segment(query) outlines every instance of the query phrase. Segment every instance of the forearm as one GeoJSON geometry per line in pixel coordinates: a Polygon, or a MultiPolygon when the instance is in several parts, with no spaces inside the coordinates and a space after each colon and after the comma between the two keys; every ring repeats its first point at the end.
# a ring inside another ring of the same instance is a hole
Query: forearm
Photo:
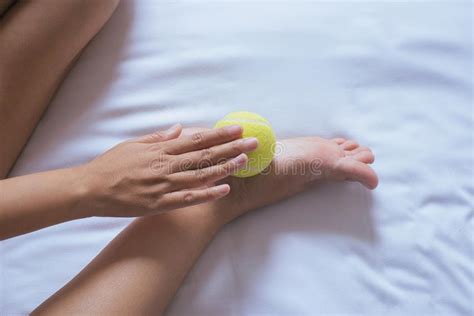
{"type": "Polygon", "coordinates": [[[104,315],[160,315],[172,299],[182,281],[200,255],[223,224],[219,218],[215,216],[217,210],[212,209],[209,203],[154,216],[137,219],[123,231],[82,271],[69,283],[41,305],[35,312],[39,314],[62,314],[66,311],[73,314],[104,315]]]}
{"type": "Polygon", "coordinates": [[[215,181],[225,178],[246,164],[247,158],[245,154],[239,153],[235,150],[249,151],[255,149],[257,142],[248,147],[248,142],[240,140],[242,129],[228,127],[177,138],[182,130],[178,127],[170,129],[171,133],[156,133],[121,143],[86,164],[78,167],[36,174],[4,180],[0,182],[0,238],[6,238],[70,220],[91,216],[141,216],[154,214],[217,200],[228,194],[230,189],[228,184],[215,185],[215,181]],[[224,163],[199,169],[183,170],[178,165],[184,161],[191,161],[196,167],[206,152],[211,153],[213,161],[238,155],[224,163]],[[172,154],[173,148],[187,148],[188,152],[172,154]],[[157,135],[163,139],[155,139],[157,135]],[[200,141],[196,143],[196,135],[200,141]]]}
{"type": "Polygon", "coordinates": [[[0,239],[4,239],[29,232],[60,223],[84,217],[86,209],[80,204],[84,202],[83,198],[86,194],[87,189],[83,184],[82,177],[77,167],[69,169],[63,169],[16,177],[0,181],[0,239]]]}

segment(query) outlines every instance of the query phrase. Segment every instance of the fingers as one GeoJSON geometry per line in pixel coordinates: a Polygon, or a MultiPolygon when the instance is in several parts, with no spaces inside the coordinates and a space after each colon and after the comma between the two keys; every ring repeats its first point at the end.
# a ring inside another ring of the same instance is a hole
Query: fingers
{"type": "Polygon", "coordinates": [[[204,168],[237,156],[242,153],[245,153],[253,151],[258,148],[258,140],[255,138],[246,138],[244,139],[240,139],[227,143],[198,151],[196,151],[187,153],[177,156],[179,163],[175,165],[178,169],[174,170],[174,172],[189,169],[204,168]]]}
{"type": "Polygon", "coordinates": [[[229,126],[217,129],[213,129],[206,131],[193,133],[192,135],[188,135],[175,139],[163,143],[163,147],[167,153],[175,155],[207,148],[229,142],[241,137],[243,131],[241,126],[236,125],[229,126]]]}
{"type": "Polygon", "coordinates": [[[162,142],[177,138],[179,137],[182,131],[182,127],[179,123],[172,126],[168,129],[164,131],[157,131],[153,133],[136,138],[134,141],[138,142],[149,143],[162,142]]]}
{"type": "Polygon", "coordinates": [[[342,161],[340,166],[340,170],[349,177],[349,180],[356,181],[361,183],[370,189],[375,189],[378,184],[378,178],[376,174],[372,168],[366,164],[362,162],[352,159],[348,159],[343,161],[342,161]]]}
{"type": "Polygon", "coordinates": [[[201,169],[177,173],[170,175],[168,179],[170,184],[168,188],[172,192],[162,195],[157,202],[156,210],[163,211],[185,207],[197,204],[209,202],[221,198],[229,193],[230,189],[229,185],[225,184],[211,187],[206,186],[230,175],[237,171],[246,165],[248,158],[245,154],[242,154],[223,164],[213,166],[201,169]],[[190,190],[189,188],[204,187],[206,188],[190,190]]]}
{"type": "Polygon", "coordinates": [[[170,188],[173,191],[205,186],[227,177],[244,167],[248,161],[248,157],[244,154],[240,154],[240,155],[230,160],[225,163],[201,169],[184,171],[169,176],[170,188]]]}
{"type": "Polygon", "coordinates": [[[163,195],[159,200],[157,204],[157,210],[161,212],[164,211],[186,207],[198,204],[205,203],[221,198],[228,194],[230,191],[230,186],[227,184],[220,185],[208,188],[192,190],[181,191],[177,191],[163,195]]]}

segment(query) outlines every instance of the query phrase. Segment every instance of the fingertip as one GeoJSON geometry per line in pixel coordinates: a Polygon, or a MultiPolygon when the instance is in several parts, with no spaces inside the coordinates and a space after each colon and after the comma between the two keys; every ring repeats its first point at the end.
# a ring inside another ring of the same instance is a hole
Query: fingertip
{"type": "Polygon", "coordinates": [[[227,184],[222,184],[217,186],[216,186],[211,189],[215,198],[221,198],[227,195],[230,191],[230,186],[227,184]]]}
{"type": "Polygon", "coordinates": [[[230,136],[236,137],[241,136],[243,132],[243,128],[239,125],[230,125],[223,128],[230,136]]]}
{"type": "Polygon", "coordinates": [[[247,152],[249,152],[253,151],[257,149],[259,145],[259,142],[257,138],[255,137],[250,137],[241,140],[242,144],[242,149],[247,152]]]}
{"type": "Polygon", "coordinates": [[[236,157],[232,159],[232,163],[234,163],[238,169],[245,166],[248,160],[248,156],[244,153],[241,153],[236,157]]]}
{"type": "Polygon", "coordinates": [[[162,142],[176,138],[181,134],[182,130],[182,126],[178,123],[163,131],[156,131],[153,133],[137,138],[136,141],[140,142],[151,143],[162,142]]]}

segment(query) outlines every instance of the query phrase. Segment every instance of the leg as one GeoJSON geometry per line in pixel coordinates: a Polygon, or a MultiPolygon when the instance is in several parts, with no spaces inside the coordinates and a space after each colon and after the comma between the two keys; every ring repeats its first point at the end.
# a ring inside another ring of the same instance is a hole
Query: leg
{"type": "Polygon", "coordinates": [[[200,207],[192,207],[150,217],[138,218],[123,231],[82,271],[64,287],[37,308],[31,315],[63,315],[66,311],[72,315],[161,315],[174,295],[185,276],[220,227],[220,223],[211,216],[210,210],[205,204],[200,207]]]}
{"type": "Polygon", "coordinates": [[[16,0],[4,0],[0,1],[0,18],[4,15],[13,4],[16,0]]]}
{"type": "Polygon", "coordinates": [[[0,176],[0,180],[6,176],[39,121],[47,106],[73,62],[81,51],[106,22],[118,4],[118,0],[95,1],[91,0],[35,0],[36,1],[16,1],[0,20],[0,176]]]}
{"type": "Polygon", "coordinates": [[[33,314],[60,315],[67,311],[71,314],[104,315],[158,315],[162,314],[190,269],[216,233],[222,226],[248,211],[276,201],[302,190],[312,184],[335,180],[356,180],[371,188],[377,186],[377,177],[367,164],[372,162],[374,158],[370,150],[354,143],[343,140],[326,140],[314,137],[284,141],[285,152],[276,158],[267,174],[245,179],[230,178],[231,193],[224,199],[210,203],[174,211],[161,215],[137,219],[113,240],[93,261],[70,282],[36,309],[33,314]],[[318,164],[316,169],[307,169],[315,160],[318,164]]]}

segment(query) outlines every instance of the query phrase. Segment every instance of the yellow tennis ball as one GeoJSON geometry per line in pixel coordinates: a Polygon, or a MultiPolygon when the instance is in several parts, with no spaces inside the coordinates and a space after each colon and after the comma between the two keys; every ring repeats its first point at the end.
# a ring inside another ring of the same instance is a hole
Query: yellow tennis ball
{"type": "Polygon", "coordinates": [[[249,159],[246,167],[235,173],[234,176],[239,177],[250,177],[258,174],[269,166],[274,156],[276,139],[269,121],[257,114],[250,112],[245,112],[234,112],[227,115],[215,124],[214,128],[219,128],[231,125],[240,125],[243,129],[243,138],[254,137],[258,139],[259,144],[256,150],[250,153],[247,153],[249,159]]]}

